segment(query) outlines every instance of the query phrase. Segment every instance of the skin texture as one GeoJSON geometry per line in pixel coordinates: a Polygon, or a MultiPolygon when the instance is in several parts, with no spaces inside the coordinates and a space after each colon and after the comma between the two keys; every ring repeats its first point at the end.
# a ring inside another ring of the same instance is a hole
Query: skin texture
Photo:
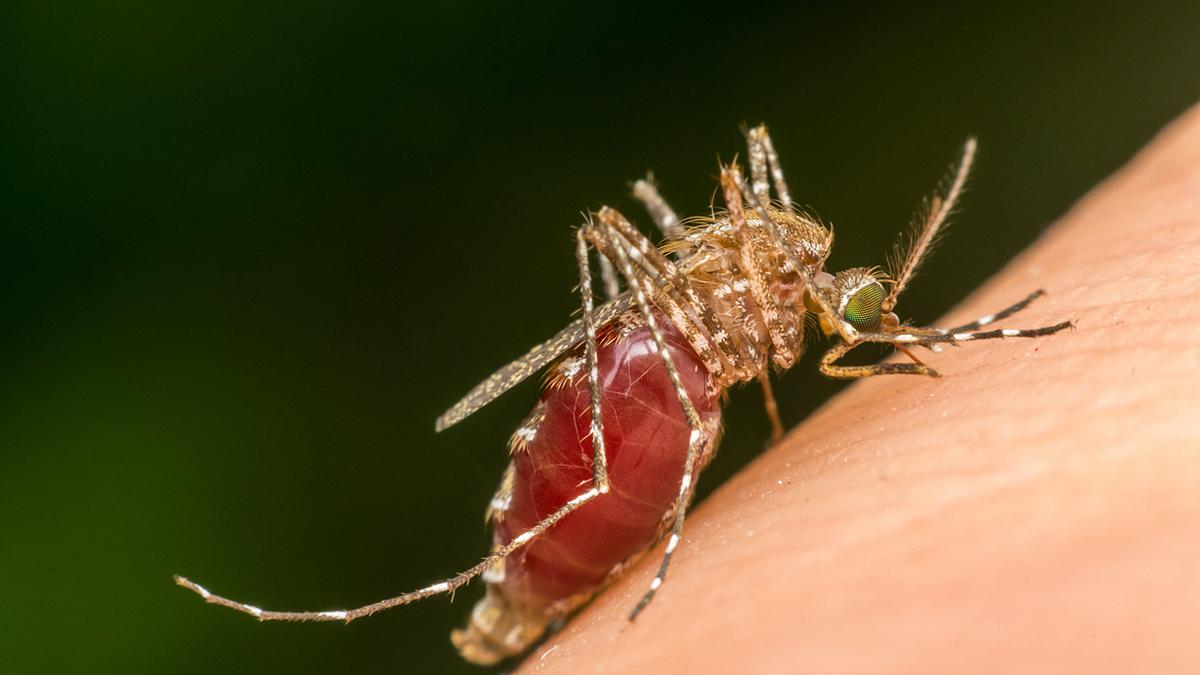
{"type": "Polygon", "coordinates": [[[1197,107],[1167,129],[1127,166],[1088,195],[1019,258],[936,325],[954,325],[1000,309],[1040,286],[1050,293],[1004,327],[1034,327],[1072,318],[1077,329],[1037,340],[994,341],[921,356],[946,374],[940,381],[908,376],[859,381],[827,404],[694,511],[665,586],[653,605],[632,624],[625,618],[645,589],[662,552],[661,544],[528,658],[521,673],[891,672],[1100,672],[1200,672],[1200,301],[1200,113],[1197,107]]]}

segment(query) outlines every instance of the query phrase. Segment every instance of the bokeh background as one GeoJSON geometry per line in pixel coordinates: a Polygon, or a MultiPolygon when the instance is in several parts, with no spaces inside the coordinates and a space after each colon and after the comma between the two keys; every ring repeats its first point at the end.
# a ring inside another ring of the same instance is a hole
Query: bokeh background
{"type": "MultiPolygon", "coordinates": [[[[576,306],[571,233],[581,210],[612,203],[646,222],[627,193],[627,182],[652,170],[679,211],[703,214],[713,194],[717,162],[742,150],[739,123],[770,122],[795,194],[838,229],[833,267],[877,263],[970,133],[980,136],[979,168],[953,231],[901,304],[904,315],[931,321],[993,273],[1200,94],[1200,3],[1179,2],[1117,8],[1094,3],[841,5],[696,3],[553,7],[522,3],[14,3],[5,18],[0,271],[0,671],[8,673],[467,672],[446,639],[479,594],[479,586],[349,626],[264,624],[209,605],[171,585],[171,573],[185,573],[218,591],[273,609],[349,607],[425,584],[473,563],[488,546],[480,515],[506,461],[503,443],[538,391],[530,382],[448,432],[435,436],[432,420],[473,384],[564,324],[576,306]]],[[[768,432],[756,391],[734,395],[723,450],[701,484],[703,495],[761,451],[768,432]]],[[[776,385],[786,421],[792,426],[841,386],[818,378],[809,357],[776,385]]]]}

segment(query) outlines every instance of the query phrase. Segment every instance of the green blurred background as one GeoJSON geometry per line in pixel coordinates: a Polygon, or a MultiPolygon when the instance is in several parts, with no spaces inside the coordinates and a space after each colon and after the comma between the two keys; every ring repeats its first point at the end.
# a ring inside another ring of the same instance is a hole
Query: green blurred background
{"type": "MultiPolygon", "coordinates": [[[[680,212],[703,213],[713,194],[717,160],[741,151],[740,122],[770,122],[795,194],[839,229],[833,267],[877,263],[970,133],[980,136],[979,168],[954,230],[901,305],[904,315],[931,321],[987,278],[1200,94],[1200,4],[1188,1],[1118,9],[1083,3],[1039,3],[1020,10],[978,5],[673,5],[541,7],[522,3],[169,3],[16,3],[4,22],[3,227],[0,437],[0,671],[7,673],[467,672],[446,639],[479,594],[479,586],[349,626],[264,624],[209,605],[170,584],[171,573],[185,573],[220,592],[273,609],[320,609],[356,605],[428,583],[477,561],[488,546],[480,515],[506,461],[504,442],[537,393],[530,382],[446,434],[433,434],[434,417],[476,382],[564,324],[576,306],[571,233],[581,210],[612,203],[645,222],[626,186],[651,168],[680,212]]],[[[734,395],[723,451],[701,484],[707,492],[761,451],[768,432],[756,391],[734,395]]],[[[810,357],[776,385],[787,423],[792,426],[841,386],[817,377],[810,357]]]]}

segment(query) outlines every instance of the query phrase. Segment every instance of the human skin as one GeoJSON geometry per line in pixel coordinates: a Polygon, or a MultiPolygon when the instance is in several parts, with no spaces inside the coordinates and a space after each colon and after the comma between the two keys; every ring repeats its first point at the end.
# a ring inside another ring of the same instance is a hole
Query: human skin
{"type": "Polygon", "coordinates": [[[998,310],[1040,287],[1050,292],[1003,327],[1035,327],[1072,319],[1077,328],[1048,337],[949,348],[924,360],[944,372],[942,379],[894,376],[865,379],[846,389],[692,512],[665,586],[634,624],[626,617],[651,580],[663,549],[659,545],[528,658],[519,669],[525,673],[1200,672],[1200,236],[1200,113],[1198,106],[1168,128],[1122,170],[1086,196],[1035,244],[936,325],[957,325],[998,310]]]}

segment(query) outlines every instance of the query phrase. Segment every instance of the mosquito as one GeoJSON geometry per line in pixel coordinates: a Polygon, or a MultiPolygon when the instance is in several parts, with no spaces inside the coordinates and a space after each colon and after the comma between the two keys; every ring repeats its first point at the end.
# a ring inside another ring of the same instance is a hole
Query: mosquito
{"type": "Polygon", "coordinates": [[[1040,290],[996,313],[951,329],[912,325],[899,320],[894,306],[933,246],[958,201],[976,153],[975,139],[966,140],[960,160],[896,245],[887,268],[855,267],[832,274],[824,270],[833,242],[833,230],[795,206],[766,126],[747,129],[749,181],[736,161],[720,168],[719,183],[725,206],[706,217],[681,220],[649,179],[636,182],[632,188],[665,238],[658,247],[617,210],[606,206],[588,215],[574,233],[582,317],[475,387],[435,422],[441,432],[549,365],[539,401],[508,442],[511,461],[485,514],[493,530],[493,549],[483,560],[460,574],[407,593],[350,610],[292,612],[266,610],[217,595],[181,576],[174,580],[207,600],[267,621],[350,621],[434,595],[448,594],[481,575],[487,588],[462,629],[452,631],[451,640],[466,660],[486,666],[523,653],[556,621],[568,616],[664,536],[667,540],[656,575],[628,618],[635,619],[659,592],[679,543],[698,475],[714,456],[721,434],[721,398],[732,386],[756,380],[761,385],[774,441],[784,433],[770,383],[771,371],[791,368],[814,336],[834,341],[818,365],[825,377],[844,379],[900,374],[941,377],[909,349],[1002,338],[1030,338],[1054,334],[1073,325],[1068,321],[1033,329],[980,330],[1025,308],[1044,293],[1040,290]],[[892,346],[910,360],[858,366],[838,363],[849,351],[868,342],[892,346]],[[607,300],[596,306],[591,258],[594,251],[607,300]]]}

